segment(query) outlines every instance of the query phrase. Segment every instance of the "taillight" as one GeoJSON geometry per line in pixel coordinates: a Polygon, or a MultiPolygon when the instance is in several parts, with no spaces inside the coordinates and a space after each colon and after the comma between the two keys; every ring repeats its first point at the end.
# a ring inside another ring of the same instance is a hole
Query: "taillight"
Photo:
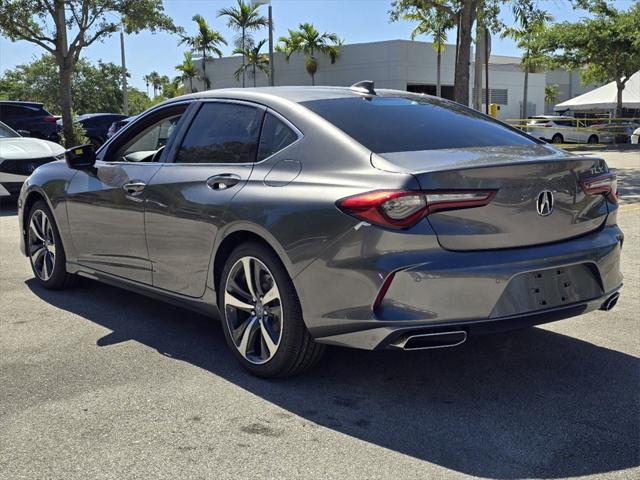
{"type": "Polygon", "coordinates": [[[496,190],[467,190],[433,191],[377,190],[344,198],[337,202],[337,207],[348,214],[365,221],[391,228],[407,228],[413,225],[424,216],[437,211],[470,208],[488,204],[495,194],[496,190]]]}
{"type": "Polygon", "coordinates": [[[43,118],[43,121],[46,123],[55,123],[57,120],[58,119],[54,116],[52,116],[51,115],[43,118]]]}
{"type": "Polygon", "coordinates": [[[617,190],[617,179],[615,174],[611,172],[609,173],[596,177],[581,181],[580,184],[584,192],[591,195],[602,194],[606,196],[612,202],[617,203],[618,199],[617,190]]]}

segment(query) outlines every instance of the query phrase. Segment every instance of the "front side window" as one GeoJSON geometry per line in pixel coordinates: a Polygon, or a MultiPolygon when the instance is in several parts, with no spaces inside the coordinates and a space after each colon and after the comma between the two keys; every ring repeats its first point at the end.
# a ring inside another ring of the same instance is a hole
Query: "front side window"
{"type": "Polygon", "coordinates": [[[431,97],[408,95],[402,96],[350,97],[315,100],[301,102],[302,105],[321,116],[363,145],[375,153],[383,153],[473,147],[483,147],[517,145],[531,145],[539,142],[516,130],[483,115],[476,111],[458,104],[431,97]]]}
{"type": "Polygon", "coordinates": [[[180,163],[249,163],[255,161],[263,112],[256,108],[248,105],[222,102],[208,102],[203,104],[192,123],[179,150],[175,162],[180,163]]]}
{"type": "Polygon", "coordinates": [[[257,160],[261,161],[283,149],[297,140],[298,136],[295,131],[271,113],[267,113],[264,119],[260,141],[257,160]]]}
{"type": "Polygon", "coordinates": [[[157,161],[169,138],[173,135],[181,115],[179,112],[174,115],[168,116],[149,126],[124,143],[111,158],[112,161],[143,162],[157,161]]]}
{"type": "Polygon", "coordinates": [[[0,138],[9,138],[16,137],[20,136],[17,133],[7,126],[1,123],[0,124],[0,138]]]}

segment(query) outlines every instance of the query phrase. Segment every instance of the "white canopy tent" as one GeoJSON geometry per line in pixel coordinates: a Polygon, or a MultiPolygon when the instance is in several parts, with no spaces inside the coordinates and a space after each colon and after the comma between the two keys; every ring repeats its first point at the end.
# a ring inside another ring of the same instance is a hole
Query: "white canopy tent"
{"type": "MultiPolygon", "coordinates": [[[[615,81],[556,105],[554,110],[559,111],[569,110],[578,111],[609,110],[615,110],[617,103],[617,90],[615,81]]],[[[622,98],[623,108],[630,109],[640,109],[640,70],[629,78],[622,93],[622,98]]]]}

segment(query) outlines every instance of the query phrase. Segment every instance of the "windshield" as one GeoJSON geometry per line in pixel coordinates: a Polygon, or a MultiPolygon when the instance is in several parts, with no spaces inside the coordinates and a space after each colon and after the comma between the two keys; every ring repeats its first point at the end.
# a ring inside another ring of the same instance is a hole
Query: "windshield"
{"type": "Polygon", "coordinates": [[[0,122],[0,138],[6,138],[19,137],[19,135],[5,124],[0,122]]]}
{"type": "Polygon", "coordinates": [[[317,100],[301,102],[302,105],[323,117],[373,152],[380,153],[474,147],[520,145],[532,145],[538,142],[516,130],[476,111],[458,104],[433,97],[411,96],[400,96],[350,97],[317,100]]]}

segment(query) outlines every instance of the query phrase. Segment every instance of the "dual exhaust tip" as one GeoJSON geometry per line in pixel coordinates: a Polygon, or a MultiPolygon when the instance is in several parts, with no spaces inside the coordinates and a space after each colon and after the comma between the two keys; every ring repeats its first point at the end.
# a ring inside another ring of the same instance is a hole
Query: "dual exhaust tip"
{"type": "Polygon", "coordinates": [[[391,344],[393,347],[404,350],[420,350],[441,348],[454,347],[463,344],[467,339],[467,331],[453,331],[430,333],[408,335],[391,344]]]}
{"type": "Polygon", "coordinates": [[[618,301],[620,296],[620,292],[617,292],[608,297],[606,301],[601,305],[600,310],[607,311],[609,311],[614,308],[618,301]]]}

